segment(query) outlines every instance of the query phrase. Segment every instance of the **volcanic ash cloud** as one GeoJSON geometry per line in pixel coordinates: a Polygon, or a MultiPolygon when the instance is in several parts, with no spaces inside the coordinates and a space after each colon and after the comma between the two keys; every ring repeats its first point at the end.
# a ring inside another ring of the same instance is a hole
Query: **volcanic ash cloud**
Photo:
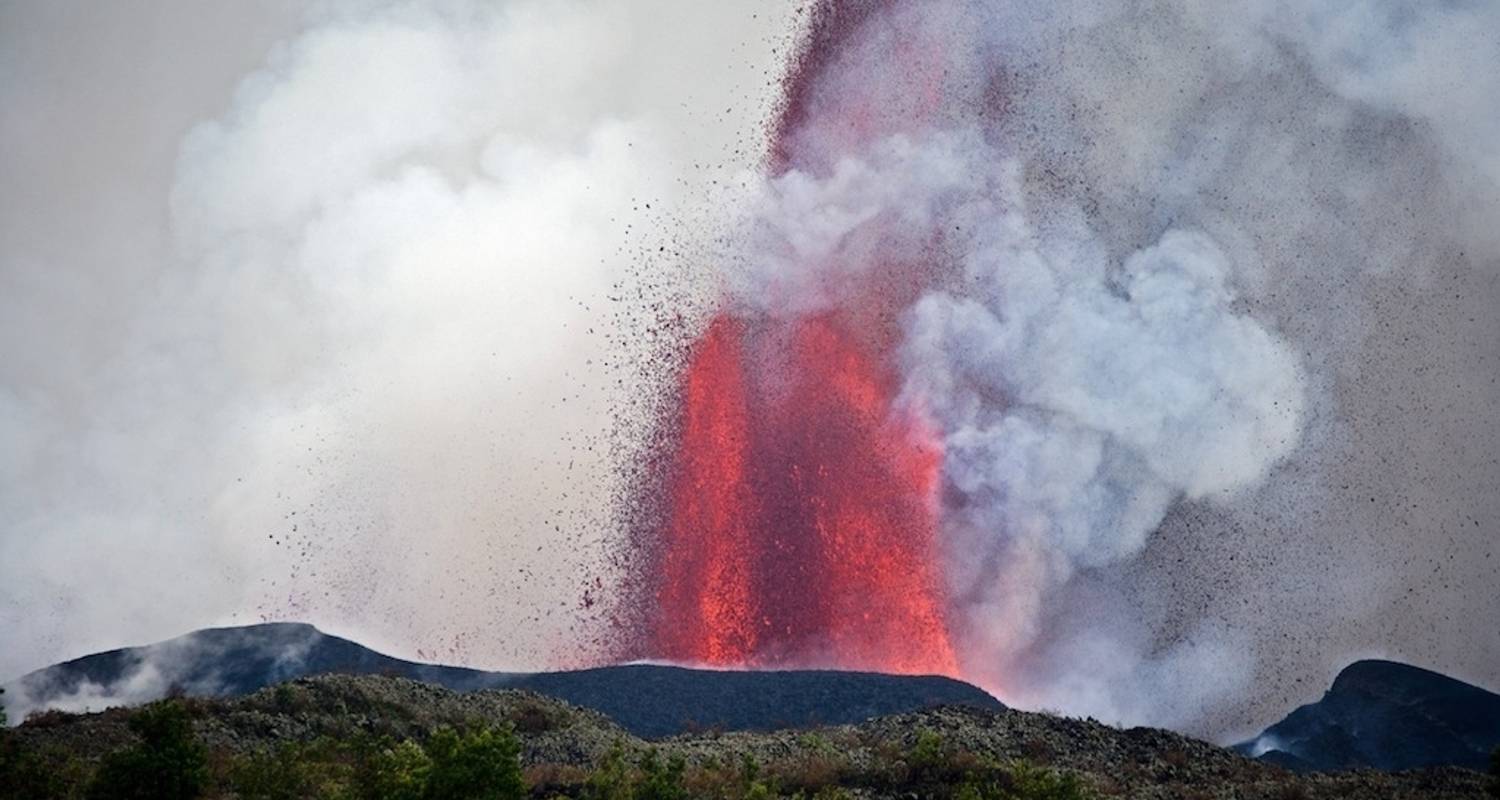
{"type": "Polygon", "coordinates": [[[826,175],[792,170],[767,182],[746,230],[752,253],[738,277],[740,301],[778,315],[815,313],[860,290],[870,265],[895,260],[922,264],[936,283],[908,309],[899,356],[905,376],[903,406],[934,418],[943,434],[945,479],[952,494],[946,521],[948,590],[958,601],[966,667],[974,677],[1003,687],[1006,661],[1030,645],[1037,632],[1036,608],[1077,569],[1108,565],[1137,555],[1174,500],[1226,498],[1258,481],[1297,445],[1304,400],[1299,361],[1275,333],[1235,306],[1232,264],[1214,239],[1201,231],[1169,229],[1155,243],[1113,261],[1077,211],[1052,210],[1044,227],[1030,221],[1020,185],[1023,164],[986,145],[981,131],[958,129],[877,140],[862,157],[842,157],[826,175]]]}

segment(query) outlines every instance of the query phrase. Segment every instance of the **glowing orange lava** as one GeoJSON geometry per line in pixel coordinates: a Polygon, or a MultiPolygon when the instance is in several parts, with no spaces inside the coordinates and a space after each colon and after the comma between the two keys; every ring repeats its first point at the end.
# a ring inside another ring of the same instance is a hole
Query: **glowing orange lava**
{"type": "Polygon", "coordinates": [[[922,424],[896,414],[891,404],[895,382],[888,369],[831,317],[751,324],[720,315],[697,342],[682,380],[682,413],[666,512],[654,573],[657,622],[652,651],[659,658],[727,666],[826,666],[908,673],[957,673],[937,570],[938,484],[942,453],[922,424]]]}

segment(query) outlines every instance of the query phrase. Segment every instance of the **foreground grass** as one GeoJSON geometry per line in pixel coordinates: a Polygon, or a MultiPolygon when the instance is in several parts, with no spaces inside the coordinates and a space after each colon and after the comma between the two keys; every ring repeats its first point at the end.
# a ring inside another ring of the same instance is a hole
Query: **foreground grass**
{"type": "Polygon", "coordinates": [[[876,766],[856,767],[816,733],[805,734],[797,753],[763,764],[749,756],[734,764],[704,763],[690,766],[680,757],[663,758],[654,747],[632,752],[618,743],[595,765],[536,763],[523,770],[514,726],[440,727],[422,739],[369,734],[290,741],[241,753],[212,749],[200,741],[192,725],[200,705],[174,698],[124,712],[132,740],[92,760],[60,748],[31,748],[10,732],[0,734],[0,797],[53,798],[154,798],[161,800],[226,797],[268,800],[299,798],[422,800],[477,798],[504,800],[533,797],[563,797],[596,800],[676,800],[680,798],[843,798],[871,794],[983,800],[1084,800],[1093,796],[1076,776],[1018,761],[1002,763],[951,747],[935,731],[921,731],[909,751],[889,754],[876,766]]]}

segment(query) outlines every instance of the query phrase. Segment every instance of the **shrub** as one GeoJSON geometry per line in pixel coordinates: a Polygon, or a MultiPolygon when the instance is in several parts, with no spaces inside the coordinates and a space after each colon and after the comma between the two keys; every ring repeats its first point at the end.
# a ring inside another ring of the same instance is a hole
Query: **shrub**
{"type": "Polygon", "coordinates": [[[994,768],[971,774],[961,787],[956,796],[965,800],[1089,800],[1093,795],[1076,775],[1036,767],[1024,762],[1014,762],[1007,767],[994,768]]]}
{"type": "Polygon", "coordinates": [[[924,728],[918,731],[916,740],[906,760],[913,778],[939,778],[946,771],[947,763],[946,753],[941,735],[929,729],[924,728]]]}
{"type": "Polygon", "coordinates": [[[206,750],[195,738],[187,710],[178,700],[168,700],[143,707],[131,716],[127,726],[141,738],[140,743],[112,753],[102,761],[89,790],[90,797],[154,800],[176,800],[199,797],[205,787],[208,777],[206,750]]]}
{"type": "Polygon", "coordinates": [[[529,765],[523,769],[523,779],[530,788],[534,796],[552,797],[562,793],[574,792],[586,782],[590,773],[586,768],[574,764],[539,763],[529,765]]]}
{"type": "Polygon", "coordinates": [[[641,780],[634,788],[632,795],[633,800],[686,800],[687,794],[683,784],[683,775],[685,768],[685,763],[681,757],[673,757],[664,764],[660,759],[656,750],[652,748],[645,753],[640,762],[641,780]]]}
{"type": "Polygon", "coordinates": [[[367,766],[363,773],[359,795],[370,800],[421,800],[428,791],[428,780],[432,764],[427,752],[415,742],[408,740],[394,744],[385,741],[377,751],[367,758],[367,766]]]}
{"type": "Polygon", "coordinates": [[[294,746],[284,746],[274,750],[266,749],[234,761],[229,768],[229,784],[237,796],[246,800],[295,800],[313,795],[313,788],[303,756],[294,746]]]}
{"type": "Polygon", "coordinates": [[[70,797],[74,794],[73,787],[80,782],[78,761],[65,751],[44,755],[23,747],[16,738],[0,732],[0,797],[29,798],[37,799],[70,797]]]}
{"type": "Polygon", "coordinates": [[[582,795],[585,800],[631,800],[631,782],[628,768],[625,762],[622,744],[616,742],[604,759],[587,780],[582,795]]]}
{"type": "Polygon", "coordinates": [[[528,793],[521,774],[518,742],[509,730],[487,728],[460,734],[449,728],[441,728],[430,737],[424,750],[431,763],[427,776],[425,797],[444,800],[506,800],[525,797],[528,793]]]}
{"type": "Polygon", "coordinates": [[[210,768],[221,786],[229,788],[236,797],[246,800],[296,800],[302,798],[336,796],[347,797],[350,789],[358,785],[359,765],[371,758],[363,738],[348,742],[324,736],[309,742],[286,742],[274,748],[265,748],[241,757],[228,756],[228,764],[222,763],[210,756],[210,768]]]}
{"type": "Polygon", "coordinates": [[[559,722],[551,711],[540,702],[534,699],[528,698],[520,702],[512,714],[511,722],[515,730],[523,734],[535,734],[544,733],[559,727],[559,722]]]}
{"type": "Polygon", "coordinates": [[[1015,796],[1020,800],[1087,800],[1091,794],[1076,775],[1033,767],[1024,763],[1013,764],[1010,771],[1016,789],[1015,796]]]}

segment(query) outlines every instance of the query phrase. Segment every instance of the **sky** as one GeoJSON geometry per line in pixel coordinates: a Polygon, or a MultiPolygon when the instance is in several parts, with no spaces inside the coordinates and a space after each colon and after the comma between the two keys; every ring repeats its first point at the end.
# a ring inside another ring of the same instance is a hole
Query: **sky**
{"type": "MultiPolygon", "coordinates": [[[[961,206],[1000,233],[966,243],[974,286],[923,299],[903,351],[910,387],[947,387],[952,480],[990,502],[949,536],[954,562],[993,551],[1042,568],[953,578],[1001,588],[964,607],[975,638],[1005,663],[1007,701],[1227,737],[1248,733],[1316,695],[1355,657],[1390,657],[1500,687],[1500,491],[1500,234],[1500,120],[1488,106],[1500,83],[1500,17],[1471,3],[1410,12],[1388,3],[1249,4],[1229,15],[1183,0],[1141,12],[1126,4],[914,2],[887,22],[952,45],[953,74],[1004,73],[1012,94],[1006,123],[982,144],[958,133],[856,154],[845,180],[763,181],[761,166],[781,80],[806,18],[794,4],[685,2],[6,2],[0,7],[0,677],[102,649],[163,639],[204,625],[301,618],[397,655],[511,670],[589,663],[608,627],[584,593],[610,594],[625,411],[653,392],[649,336],[663,302],[693,314],[720,277],[748,295],[788,267],[756,236],[817,244],[800,226],[848,192],[902,209],[961,206]],[[1205,426],[1141,428],[1143,409],[1115,398],[1166,376],[1184,382],[1210,375],[1205,426]],[[1124,274],[1141,297],[1185,298],[1171,324],[1147,325],[1118,292],[1124,274]],[[1124,343],[1140,364],[1104,381],[1081,367],[1124,343]],[[1068,288],[1055,305],[1014,302],[1056,274],[1068,288]],[[986,385],[1026,398],[1022,412],[984,407],[986,385]],[[1036,526],[1035,548],[985,533],[1036,526]],[[749,213],[753,257],[728,259],[749,213]],[[1076,454],[1091,447],[1111,466],[1078,474],[1076,454]],[[1269,426],[1231,435],[1244,407],[1269,426]],[[990,252],[1030,266],[994,272],[990,252]],[[1245,368],[1216,370],[1227,351],[1245,368]]],[[[900,91],[904,78],[874,44],[828,75],[829,92],[900,91]]]]}

